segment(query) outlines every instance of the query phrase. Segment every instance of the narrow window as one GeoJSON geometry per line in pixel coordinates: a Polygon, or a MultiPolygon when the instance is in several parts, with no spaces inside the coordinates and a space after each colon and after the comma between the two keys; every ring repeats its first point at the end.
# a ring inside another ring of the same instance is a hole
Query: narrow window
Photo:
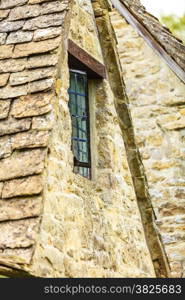
{"type": "Polygon", "coordinates": [[[70,69],[70,86],[68,91],[69,95],[69,108],[71,116],[72,122],[72,149],[74,156],[74,172],[79,174],[87,178],[91,179],[91,170],[90,147],[90,128],[89,113],[88,84],[88,80],[87,73],[83,71],[70,69]]]}

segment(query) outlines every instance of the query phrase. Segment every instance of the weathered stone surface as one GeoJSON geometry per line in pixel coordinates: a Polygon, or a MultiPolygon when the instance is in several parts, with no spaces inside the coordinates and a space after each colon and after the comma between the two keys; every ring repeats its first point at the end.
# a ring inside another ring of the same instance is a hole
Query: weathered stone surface
{"type": "Polygon", "coordinates": [[[185,104],[185,99],[182,92],[182,95],[180,92],[178,96],[178,98],[176,95],[168,97],[165,99],[164,100],[164,104],[170,106],[176,106],[180,105],[185,104]]]}
{"type": "Polygon", "coordinates": [[[54,124],[54,115],[52,113],[48,113],[50,114],[47,114],[43,116],[33,117],[32,120],[32,128],[38,130],[51,130],[53,128],[54,124]]]}
{"type": "Polygon", "coordinates": [[[5,86],[7,83],[9,78],[9,74],[0,74],[0,87],[5,86]]]}
{"type": "Polygon", "coordinates": [[[163,234],[161,235],[164,245],[179,243],[178,242],[180,243],[185,241],[185,236],[184,231],[180,233],[179,232],[175,233],[167,234],[163,234]]]}
{"type": "Polygon", "coordinates": [[[182,119],[169,123],[168,123],[163,127],[169,130],[177,130],[185,128],[185,117],[180,118],[182,119]]]}
{"type": "Polygon", "coordinates": [[[36,237],[36,236],[38,229],[39,219],[37,218],[32,218],[34,219],[16,221],[1,223],[0,226],[1,235],[0,236],[0,247],[1,249],[8,248],[15,248],[28,247],[34,244],[36,237]]]}
{"type": "Polygon", "coordinates": [[[7,35],[7,33],[0,33],[0,45],[6,44],[5,43],[7,35]]]}
{"type": "Polygon", "coordinates": [[[179,201],[177,202],[179,203],[173,202],[169,202],[171,201],[161,204],[159,207],[159,211],[160,215],[164,216],[164,217],[168,216],[181,215],[185,215],[185,201],[183,200],[179,201]]]}
{"type": "Polygon", "coordinates": [[[11,45],[3,45],[1,46],[0,47],[0,59],[11,58],[13,53],[13,46],[11,45]]]}
{"type": "MultiPolygon", "coordinates": [[[[46,161],[48,174],[45,180],[46,185],[45,196],[45,207],[41,231],[41,238],[36,248],[32,266],[34,274],[48,277],[55,272],[55,276],[65,277],[70,276],[74,277],[83,276],[101,277],[130,276],[138,275],[145,276],[155,276],[152,268],[151,259],[146,246],[137,206],[134,194],[130,175],[127,164],[123,141],[117,119],[112,93],[108,83],[98,89],[98,95],[94,94],[92,106],[95,116],[99,110],[95,101],[104,102],[105,109],[100,112],[99,126],[92,121],[92,126],[96,127],[96,135],[91,139],[98,141],[104,137],[110,136],[112,143],[106,150],[108,160],[104,154],[104,162],[108,165],[111,156],[112,159],[111,169],[103,168],[104,173],[97,167],[97,160],[93,164],[97,177],[102,180],[100,185],[98,179],[91,181],[73,173],[73,157],[71,151],[71,123],[67,100],[68,80],[66,74],[68,70],[66,62],[61,66],[62,78],[59,103],[54,101],[53,117],[51,113],[40,117],[34,117],[32,125],[44,130],[53,127],[51,138],[49,157],[46,161]],[[42,267],[37,268],[42,257],[42,267]],[[47,261],[51,262],[49,268],[47,261]],[[66,225],[61,227],[61,222],[66,225]]],[[[95,17],[88,12],[86,16],[83,9],[78,5],[75,10],[76,16],[74,23],[76,33],[76,39],[83,40],[85,45],[86,38],[91,29],[95,17]],[[77,22],[82,22],[84,27],[77,26],[77,22]],[[86,31],[81,30],[85,27],[86,31]]],[[[91,31],[93,44],[93,50],[96,56],[100,48],[96,33],[91,31]]],[[[81,1],[81,6],[87,7],[92,4],[81,1]]],[[[98,148],[96,160],[100,154],[98,148]]],[[[88,38],[89,48],[90,43],[88,38]]]]}
{"type": "Polygon", "coordinates": [[[54,79],[52,78],[48,79],[47,79],[30,82],[28,85],[28,89],[27,91],[28,95],[29,93],[33,93],[37,92],[51,90],[49,89],[53,88],[54,83],[54,79]]]}
{"type": "Polygon", "coordinates": [[[171,130],[175,130],[180,129],[185,127],[185,121],[184,110],[179,109],[179,113],[177,110],[176,113],[166,114],[168,115],[163,115],[159,117],[158,116],[157,122],[165,129],[171,130]]]}
{"type": "Polygon", "coordinates": [[[5,119],[8,115],[10,107],[10,100],[2,101],[1,99],[0,104],[0,120],[3,119],[5,119]]]}
{"type": "Polygon", "coordinates": [[[8,265],[9,263],[14,265],[15,262],[15,260],[17,264],[29,264],[31,260],[34,251],[34,247],[30,246],[32,247],[27,248],[13,249],[1,249],[0,252],[0,259],[1,263],[5,264],[6,266],[6,262],[8,265]]]}
{"type": "MultiPolygon", "coordinates": [[[[27,66],[26,64],[27,69],[38,68],[38,67],[53,66],[57,64],[58,58],[56,54],[42,54],[44,55],[34,56],[28,57],[27,66]]],[[[0,62],[1,64],[1,60],[0,62]]]]}
{"type": "Polygon", "coordinates": [[[31,119],[29,118],[25,119],[27,118],[21,120],[17,120],[13,118],[9,118],[6,120],[1,120],[0,123],[0,136],[13,133],[24,131],[29,129],[31,125],[31,119]]]}
{"type": "Polygon", "coordinates": [[[54,28],[39,29],[34,32],[34,41],[40,41],[48,39],[53,38],[60,35],[61,33],[61,28],[59,27],[52,27],[54,28]]]}
{"type": "MultiPolygon", "coordinates": [[[[183,193],[184,179],[183,138],[185,125],[184,114],[180,112],[184,108],[185,100],[185,89],[184,85],[170,70],[128,23],[116,13],[110,13],[112,24],[114,28],[117,40],[117,50],[118,50],[123,72],[123,77],[125,82],[133,123],[137,144],[143,154],[145,169],[146,174],[153,207],[154,207],[158,226],[158,230],[163,237],[163,242],[170,265],[171,271],[170,275],[179,277],[183,276],[183,268],[182,263],[185,259],[185,254],[180,253],[180,246],[184,239],[184,226],[185,222],[184,199],[184,191],[183,193]],[[178,257],[181,256],[181,264],[179,264],[178,257]],[[176,249],[174,252],[174,244],[176,249]]],[[[176,50],[170,46],[171,51],[176,50]]]]}
{"type": "MultiPolygon", "coordinates": [[[[64,13],[56,13],[58,14],[45,15],[37,17],[33,19],[27,20],[23,27],[23,30],[35,30],[41,28],[45,28],[55,26],[61,26],[63,22],[64,18],[64,13]]],[[[0,28],[1,30],[1,26],[0,28]]]]}
{"type": "Polygon", "coordinates": [[[11,146],[10,139],[7,135],[6,137],[1,137],[0,140],[0,159],[5,158],[11,155],[11,146]]]}
{"type": "Polygon", "coordinates": [[[12,8],[13,7],[25,4],[29,1],[27,0],[1,0],[0,7],[0,9],[12,8]]]}
{"type": "Polygon", "coordinates": [[[0,32],[10,32],[18,30],[22,28],[24,24],[24,22],[22,21],[9,22],[7,21],[3,21],[1,22],[0,23],[0,32]]]}
{"type": "Polygon", "coordinates": [[[0,200],[0,221],[16,220],[31,217],[39,216],[41,212],[42,206],[42,198],[38,196],[33,196],[35,197],[20,198],[16,198],[4,200],[0,200]]]}
{"type": "Polygon", "coordinates": [[[11,86],[23,84],[28,82],[35,81],[41,79],[50,77],[54,75],[54,69],[50,67],[46,68],[41,68],[34,70],[27,70],[22,72],[18,72],[11,74],[10,78],[10,82],[9,80],[11,86]]]}
{"type": "Polygon", "coordinates": [[[28,196],[36,194],[39,194],[42,190],[43,189],[42,182],[42,176],[38,175],[35,176],[25,177],[21,179],[16,179],[8,181],[5,182],[3,188],[2,194],[2,198],[10,198],[18,196],[28,196]]]}
{"type": "Polygon", "coordinates": [[[3,186],[5,184],[2,182],[0,182],[0,198],[1,198],[3,186]]]}
{"type": "Polygon", "coordinates": [[[23,95],[26,95],[28,91],[28,86],[26,85],[17,86],[13,87],[8,85],[2,88],[0,88],[0,95],[1,99],[15,98],[23,95]]]}
{"type": "Polygon", "coordinates": [[[50,102],[53,96],[52,93],[36,93],[38,94],[28,95],[15,100],[12,106],[11,114],[16,118],[20,118],[24,117],[40,115],[44,114],[50,111],[51,110],[51,106],[50,102]]]}
{"type": "Polygon", "coordinates": [[[33,36],[33,33],[32,32],[16,31],[17,32],[13,32],[9,34],[7,39],[6,44],[17,44],[31,41],[33,36]]]}
{"type": "Polygon", "coordinates": [[[11,146],[13,150],[16,149],[31,148],[42,147],[46,147],[48,142],[49,135],[48,132],[42,132],[38,131],[34,130],[36,131],[30,131],[16,134],[11,137],[11,146]]]}
{"type": "Polygon", "coordinates": [[[47,2],[42,4],[41,8],[42,12],[42,14],[49,14],[57,12],[61,12],[62,11],[68,6],[68,2],[64,1],[53,1],[51,2],[47,2]]]}
{"type": "Polygon", "coordinates": [[[14,152],[11,157],[3,159],[0,162],[0,180],[3,181],[10,179],[13,179],[17,177],[24,177],[29,175],[38,174],[42,172],[44,167],[45,150],[38,149],[36,150],[22,151],[18,152],[14,152]]]}
{"type": "MultiPolygon", "coordinates": [[[[114,105],[114,98],[108,83],[100,83],[99,93],[94,92],[92,99],[92,116],[99,114],[99,127],[93,120],[92,125],[96,133],[91,140],[103,141],[109,136],[111,141],[107,147],[98,148],[93,163],[93,181],[88,180],[79,175],[73,173],[73,156],[71,150],[71,121],[67,104],[68,72],[67,64],[60,66],[63,77],[60,101],[53,101],[56,112],[46,114],[41,104],[41,98],[32,101],[33,94],[22,102],[18,98],[14,103],[20,102],[20,106],[16,112],[18,118],[25,117],[24,113],[31,114],[36,111],[45,115],[33,118],[32,128],[39,128],[43,130],[51,129],[53,121],[55,121],[51,138],[50,153],[46,162],[47,168],[47,175],[45,179],[45,209],[40,236],[32,262],[28,267],[36,276],[81,277],[135,277],[148,277],[155,276],[151,259],[146,243],[126,157],[122,134],[118,124],[117,116],[114,105]],[[100,155],[106,163],[101,165],[103,171],[97,167],[97,162],[100,155]],[[96,101],[104,104],[105,108],[100,111],[96,101]],[[108,170],[104,165],[111,166],[108,170]],[[24,109],[20,110],[22,104],[24,109]]],[[[0,180],[9,180],[8,176],[15,176],[12,181],[4,182],[8,194],[4,197],[14,197],[15,193],[24,193],[26,189],[33,193],[29,183],[25,184],[25,169],[35,173],[40,167],[36,159],[39,155],[32,156],[33,150],[28,151],[13,151],[12,157],[0,160],[0,180]],[[16,177],[24,177],[22,181],[16,177]]],[[[76,6],[74,13],[75,18],[73,31],[76,42],[81,41],[87,51],[89,48],[95,57],[100,57],[101,50],[94,24],[94,14],[86,9],[92,3],[80,1],[80,5],[76,6]],[[77,22],[81,26],[76,26],[77,22]]],[[[0,200],[0,214],[4,220],[26,218],[34,211],[33,203],[28,203],[30,197],[13,199],[0,200]]],[[[0,242],[5,247],[21,247],[30,245],[24,234],[28,234],[26,224],[27,220],[23,220],[24,230],[18,232],[19,224],[15,221],[6,224],[14,223],[12,227],[0,228],[3,232],[0,242]],[[16,237],[13,235],[16,229],[16,237]]],[[[12,147],[28,147],[34,145],[40,138],[33,140],[32,132],[27,132],[11,136],[12,147]]],[[[32,92],[41,88],[41,84],[52,83],[50,79],[30,83],[22,86],[27,92],[32,87],[32,92]]],[[[30,4],[46,2],[46,7],[49,1],[37,0],[31,0],[30,4]]],[[[32,56],[32,62],[37,58],[37,64],[39,56],[32,56]]],[[[14,257],[14,261],[19,263],[19,258],[14,257]]],[[[47,100],[43,107],[48,106],[47,100]]],[[[22,49],[28,45],[23,44],[22,49]]],[[[53,5],[56,1],[50,1],[53,5]]]]}
{"type": "MultiPolygon", "coordinates": [[[[37,42],[32,42],[25,44],[20,44],[15,46],[14,53],[14,58],[22,57],[32,55],[30,54],[34,54],[48,52],[57,48],[60,42],[60,37],[56,38],[45,41],[37,42]]],[[[5,46],[1,46],[0,49],[1,51],[1,47],[5,47],[5,46]]],[[[6,46],[8,47],[13,47],[11,46],[6,46]]],[[[1,59],[1,55],[0,57],[1,59]]]]}
{"type": "Polygon", "coordinates": [[[167,169],[172,167],[176,165],[176,162],[172,160],[164,160],[153,162],[152,167],[153,169],[160,170],[167,169]]]}
{"type": "Polygon", "coordinates": [[[8,19],[11,21],[23,19],[26,19],[38,16],[41,13],[40,6],[38,5],[31,6],[27,5],[28,6],[23,6],[17,7],[11,10],[10,14],[8,19]]]}
{"type": "Polygon", "coordinates": [[[13,72],[17,72],[21,71],[25,68],[26,62],[27,62],[25,58],[21,58],[19,59],[8,59],[0,60],[0,73],[13,72]]]}
{"type": "Polygon", "coordinates": [[[29,0],[28,3],[30,4],[34,4],[46,2],[52,1],[54,0],[29,0]]]}
{"type": "Polygon", "coordinates": [[[45,3],[42,5],[30,5],[17,7],[11,10],[10,14],[8,19],[11,21],[23,19],[27,19],[39,16],[41,14],[49,14],[63,11],[66,7],[66,3],[62,3],[61,1],[52,1],[52,3],[45,3]]]}
{"type": "Polygon", "coordinates": [[[0,11],[0,20],[3,20],[5,18],[9,15],[10,10],[6,9],[8,10],[3,10],[5,9],[1,10],[0,11]]]}
{"type": "Polygon", "coordinates": [[[185,189],[181,188],[177,188],[176,190],[175,188],[175,197],[179,199],[185,199],[185,189]]]}

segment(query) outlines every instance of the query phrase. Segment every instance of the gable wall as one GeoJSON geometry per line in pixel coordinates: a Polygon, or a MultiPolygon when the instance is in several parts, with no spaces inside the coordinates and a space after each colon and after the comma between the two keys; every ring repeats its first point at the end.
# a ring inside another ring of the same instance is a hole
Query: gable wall
{"type": "Polygon", "coordinates": [[[171,276],[178,277],[184,276],[185,257],[184,248],[184,236],[185,220],[184,201],[185,197],[184,180],[184,138],[185,118],[184,114],[185,104],[185,86],[176,76],[145,42],[117,12],[112,12],[110,15],[117,39],[117,47],[119,54],[122,67],[122,73],[126,86],[126,91],[129,98],[129,105],[131,112],[137,144],[140,150],[149,186],[150,195],[157,219],[156,224],[162,238],[171,268],[171,276]]]}
{"type": "MultiPolygon", "coordinates": [[[[58,98],[53,110],[55,119],[49,147],[49,153],[46,163],[44,198],[45,202],[40,234],[32,264],[29,268],[32,274],[47,277],[51,276],[74,277],[151,277],[155,276],[149,252],[146,243],[129,170],[123,141],[114,106],[114,98],[107,80],[96,80],[91,92],[92,96],[90,101],[91,117],[92,150],[93,162],[93,177],[92,182],[78,175],[73,173],[73,156],[71,150],[71,122],[68,107],[68,96],[67,91],[69,84],[67,60],[67,49],[63,48],[60,67],[61,76],[57,84],[58,98]]],[[[93,14],[90,2],[75,1],[71,14],[72,21],[69,30],[69,37],[75,42],[101,62],[103,58],[101,53],[93,14]],[[85,42],[88,35],[88,43],[85,42]]]]}

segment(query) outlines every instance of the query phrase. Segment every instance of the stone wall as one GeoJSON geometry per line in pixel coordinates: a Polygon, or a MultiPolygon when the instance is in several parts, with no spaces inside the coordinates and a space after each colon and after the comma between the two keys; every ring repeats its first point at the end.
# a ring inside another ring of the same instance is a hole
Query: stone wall
{"type": "Polygon", "coordinates": [[[185,86],[176,76],[146,43],[120,15],[114,11],[109,14],[111,18],[117,40],[117,47],[122,67],[122,74],[124,79],[134,126],[134,130],[137,144],[140,150],[149,186],[149,190],[157,221],[156,224],[162,238],[171,268],[171,276],[176,277],[185,277],[185,237],[184,233],[185,225],[185,220],[184,201],[185,195],[184,166],[185,151],[184,147],[185,119],[184,115],[185,109],[185,86]]]}
{"type": "MultiPolygon", "coordinates": [[[[67,58],[67,53],[64,49],[60,67],[61,73],[61,81],[58,81],[58,98],[53,110],[54,118],[54,124],[49,146],[49,153],[46,163],[44,198],[45,200],[44,211],[41,226],[40,236],[32,262],[31,273],[46,277],[52,276],[59,277],[150,277],[155,275],[149,252],[147,248],[142,225],[126,157],[124,145],[114,105],[114,98],[107,80],[95,80],[91,84],[90,101],[91,119],[95,119],[91,126],[91,135],[95,137],[91,146],[93,159],[93,177],[91,181],[79,175],[73,173],[73,156],[71,150],[71,121],[68,106],[68,95],[67,91],[69,84],[67,58]]],[[[73,18],[69,30],[69,36],[77,44],[87,36],[91,37],[87,44],[79,44],[98,60],[103,61],[101,53],[93,14],[90,2],[76,1],[71,12],[73,18]],[[86,26],[87,22],[90,26],[86,26]]]]}
{"type": "Polygon", "coordinates": [[[30,264],[38,235],[43,206],[43,173],[45,165],[45,160],[52,119],[51,115],[52,105],[55,101],[55,94],[54,90],[59,48],[62,34],[62,27],[69,1],[21,0],[0,0],[0,7],[0,234],[0,271],[18,275],[26,275],[15,269],[24,269],[23,264],[30,264]],[[8,266],[13,268],[8,270],[8,266]]]}
{"type": "Polygon", "coordinates": [[[94,80],[90,85],[90,105],[92,121],[91,126],[91,134],[94,138],[91,146],[93,159],[93,177],[91,181],[73,173],[73,155],[71,151],[71,121],[68,106],[69,69],[68,64],[67,41],[69,37],[100,62],[103,62],[91,1],[77,0],[69,5],[68,1],[40,0],[1,0],[0,5],[0,35],[1,39],[0,54],[0,76],[1,80],[0,99],[1,116],[0,127],[1,138],[0,185],[0,273],[12,276],[71,277],[155,277],[154,268],[147,245],[129,168],[122,134],[115,105],[115,97],[107,80],[94,80]]]}

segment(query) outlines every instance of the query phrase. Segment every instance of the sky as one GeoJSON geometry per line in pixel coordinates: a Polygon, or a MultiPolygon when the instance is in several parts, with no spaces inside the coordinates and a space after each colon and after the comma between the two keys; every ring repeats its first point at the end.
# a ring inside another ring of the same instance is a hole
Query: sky
{"type": "Polygon", "coordinates": [[[174,15],[180,16],[184,14],[185,12],[185,0],[141,0],[142,4],[146,7],[149,12],[158,17],[162,14],[163,15],[176,14],[174,15]]]}

